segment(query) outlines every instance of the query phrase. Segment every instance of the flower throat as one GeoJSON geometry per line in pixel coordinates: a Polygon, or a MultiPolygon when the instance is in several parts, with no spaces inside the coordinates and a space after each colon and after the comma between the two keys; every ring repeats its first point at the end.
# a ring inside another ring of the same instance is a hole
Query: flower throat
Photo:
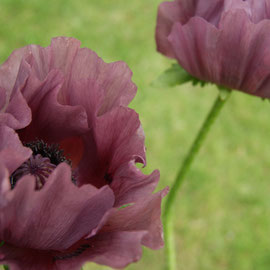
{"type": "MultiPolygon", "coordinates": [[[[31,175],[35,176],[36,182],[36,189],[41,189],[49,176],[59,163],[65,162],[71,166],[71,161],[65,157],[63,153],[64,151],[60,149],[58,144],[54,144],[50,145],[46,143],[42,140],[35,140],[35,141],[24,143],[24,146],[28,147],[33,151],[32,156],[13,172],[10,178],[11,187],[14,188],[18,180],[25,175],[31,175]]],[[[72,176],[72,181],[75,182],[74,178],[72,176]]]]}

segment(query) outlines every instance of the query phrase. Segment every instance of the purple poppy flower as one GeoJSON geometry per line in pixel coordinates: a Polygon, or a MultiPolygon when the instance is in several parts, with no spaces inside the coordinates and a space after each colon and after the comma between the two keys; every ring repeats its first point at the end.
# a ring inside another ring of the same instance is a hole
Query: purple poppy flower
{"type": "Polygon", "coordinates": [[[243,91],[247,93],[265,98],[270,98],[270,1],[266,0],[262,0],[258,1],[254,0],[196,0],[192,1],[188,0],[175,0],[175,1],[162,3],[159,7],[156,31],[156,38],[158,51],[169,57],[177,59],[180,65],[193,76],[205,81],[209,81],[228,88],[243,91]]]}
{"type": "Polygon", "coordinates": [[[167,189],[153,194],[159,178],[159,172],[155,171],[150,175],[144,175],[136,166],[136,161],[145,164],[144,136],[137,113],[126,107],[136,94],[136,87],[131,80],[132,73],[125,63],[119,62],[107,64],[92,51],[86,48],[80,48],[80,42],[72,38],[59,37],[54,39],[48,48],[32,45],[16,50],[0,68],[0,240],[5,242],[0,248],[0,259],[2,264],[7,264],[13,269],[44,270],[79,269],[85,262],[90,261],[117,268],[121,268],[141,257],[141,244],[157,250],[163,246],[162,227],[160,220],[160,207],[162,198],[167,193],[167,189]]]}

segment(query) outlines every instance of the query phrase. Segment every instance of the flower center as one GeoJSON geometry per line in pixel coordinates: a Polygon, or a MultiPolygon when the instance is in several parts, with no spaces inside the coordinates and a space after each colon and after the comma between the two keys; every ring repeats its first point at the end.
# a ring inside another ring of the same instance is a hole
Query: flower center
{"type": "Polygon", "coordinates": [[[13,173],[10,177],[11,188],[14,188],[18,180],[25,175],[29,174],[35,176],[36,182],[36,189],[40,189],[45,185],[46,180],[59,163],[65,162],[71,166],[71,161],[65,158],[64,153],[63,155],[63,150],[59,149],[59,145],[55,144],[49,145],[41,140],[37,140],[29,143],[24,143],[24,146],[31,148],[32,152],[33,152],[32,156],[17,169],[13,173]]]}

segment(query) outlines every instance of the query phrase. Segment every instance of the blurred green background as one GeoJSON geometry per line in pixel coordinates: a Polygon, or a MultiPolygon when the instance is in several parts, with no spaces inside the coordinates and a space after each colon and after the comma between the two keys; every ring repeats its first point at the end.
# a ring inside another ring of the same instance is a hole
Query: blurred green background
{"type": "MultiPolygon", "coordinates": [[[[145,131],[148,162],[145,172],[149,172],[158,167],[161,172],[160,188],[171,184],[182,160],[217,94],[216,87],[201,88],[186,84],[180,87],[161,89],[151,87],[150,83],[157,78],[159,74],[170,66],[172,62],[155,51],[154,32],[158,0],[72,0],[29,0],[25,1],[13,0],[0,0],[0,59],[2,63],[14,49],[32,43],[48,47],[51,37],[63,35],[75,37],[82,41],[82,47],[88,47],[95,51],[107,62],[122,60],[128,63],[134,74],[133,79],[138,87],[138,93],[131,105],[139,114],[145,131]]],[[[219,269],[242,270],[270,270],[270,201],[269,196],[270,148],[269,144],[270,124],[270,103],[238,92],[234,92],[214,126],[193,166],[179,195],[175,206],[176,218],[176,234],[178,261],[178,269],[199,270],[219,269]]],[[[141,261],[128,267],[129,270],[142,269],[164,269],[164,250],[156,251],[145,249],[141,261]]],[[[107,269],[108,268],[89,263],[84,270],[107,269]]]]}

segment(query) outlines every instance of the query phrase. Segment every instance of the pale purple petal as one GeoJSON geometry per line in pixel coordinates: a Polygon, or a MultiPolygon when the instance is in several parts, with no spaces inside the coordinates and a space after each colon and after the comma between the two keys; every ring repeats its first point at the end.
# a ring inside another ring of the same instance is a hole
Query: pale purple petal
{"type": "Polygon", "coordinates": [[[33,75],[43,82],[50,72],[54,70],[60,71],[64,77],[64,81],[60,91],[57,97],[59,102],[64,105],[69,105],[73,106],[77,105],[82,106],[86,109],[88,117],[89,127],[92,127],[94,120],[94,116],[98,114],[101,115],[115,107],[128,105],[134,97],[136,93],[136,86],[131,80],[132,72],[124,62],[106,63],[92,51],[86,48],[80,48],[80,42],[73,38],[60,37],[52,39],[50,47],[43,48],[39,46],[33,45],[26,47],[27,55],[25,58],[31,56],[31,60],[28,59],[33,75]]]}
{"type": "Polygon", "coordinates": [[[43,252],[33,250],[16,248],[9,245],[8,244],[0,247],[0,254],[4,254],[7,260],[0,257],[0,260],[3,264],[8,262],[12,270],[45,270],[49,269],[54,270],[80,270],[81,267],[85,262],[90,261],[100,264],[116,268],[122,268],[126,266],[130,263],[138,261],[141,257],[142,253],[141,243],[142,239],[146,232],[142,231],[136,232],[106,232],[96,235],[86,242],[89,247],[79,256],[61,260],[53,261],[53,255],[58,253],[47,251],[43,252]]]}
{"type": "Polygon", "coordinates": [[[159,192],[146,197],[142,198],[131,205],[117,211],[113,212],[100,232],[130,231],[147,231],[142,240],[142,244],[149,247],[153,249],[158,249],[163,247],[163,236],[161,218],[161,201],[164,196],[168,193],[168,188],[167,188],[159,192]]]}
{"type": "Polygon", "coordinates": [[[159,180],[160,175],[158,170],[153,171],[150,175],[144,175],[136,166],[134,161],[131,161],[122,165],[116,172],[111,186],[116,196],[116,200],[114,205],[116,208],[129,203],[133,203],[143,198],[148,198],[154,190],[159,180]]]}
{"type": "MultiPolygon", "coordinates": [[[[92,51],[86,48],[79,48],[81,43],[77,40],[72,38],[59,37],[53,39],[50,47],[47,48],[49,54],[51,50],[51,59],[50,68],[56,68],[61,70],[65,74],[66,82],[60,93],[60,100],[66,104],[71,105],[75,105],[77,104],[84,105],[87,99],[88,95],[96,95],[97,99],[94,104],[99,110],[99,115],[103,114],[108,111],[120,105],[125,106],[129,104],[136,94],[136,86],[131,80],[132,72],[124,62],[106,63],[92,51]],[[76,88],[78,83],[80,87],[85,86],[80,92],[76,88]],[[92,85],[94,82],[94,89],[92,89],[92,85]]],[[[91,106],[85,106],[86,109],[93,109],[91,106]]],[[[92,116],[88,113],[88,116],[91,120],[92,116]]],[[[90,113],[96,112],[98,111],[94,110],[90,113]]]]}
{"type": "Polygon", "coordinates": [[[21,62],[22,58],[27,54],[27,47],[23,47],[12,52],[12,53],[6,61],[1,65],[0,66],[0,87],[6,90],[7,92],[7,96],[10,96],[14,87],[16,79],[17,79],[18,72],[21,62]]]}
{"type": "MultiPolygon", "coordinates": [[[[59,37],[52,39],[52,43],[49,47],[43,48],[39,46],[33,45],[17,50],[3,66],[3,75],[10,76],[8,64],[12,66],[12,74],[16,72],[16,76],[11,78],[12,86],[18,92],[22,92],[31,109],[33,117],[31,124],[27,129],[20,132],[20,136],[23,140],[28,141],[38,137],[50,142],[56,142],[87,131],[87,121],[90,128],[93,125],[97,114],[101,115],[115,107],[122,105],[126,106],[132,100],[136,93],[136,86],[131,80],[132,73],[126,64],[122,62],[118,62],[107,64],[93,52],[87,48],[80,49],[80,42],[72,38],[59,37]]],[[[30,123],[30,116],[27,123],[22,126],[11,126],[19,129],[30,123]]],[[[19,116],[27,114],[20,111],[19,116]]]]}
{"type": "Polygon", "coordinates": [[[1,164],[7,168],[10,174],[16,169],[25,161],[31,156],[32,152],[29,148],[23,146],[18,136],[14,130],[8,127],[4,126],[0,126],[0,164],[1,164]]]}
{"type": "Polygon", "coordinates": [[[219,63],[216,62],[216,57],[215,53],[216,45],[219,33],[216,27],[208,23],[203,19],[199,17],[193,17],[187,24],[183,25],[179,23],[174,24],[172,31],[168,39],[171,43],[177,58],[181,66],[185,68],[189,73],[198,78],[208,80],[215,78],[212,80],[218,80],[220,71],[219,63]]]}
{"type": "Polygon", "coordinates": [[[140,162],[145,165],[145,159],[144,134],[140,123],[138,114],[133,110],[125,107],[121,107],[116,109],[97,119],[96,127],[95,131],[96,139],[97,146],[99,150],[99,156],[101,160],[111,159],[109,171],[113,171],[118,166],[130,160],[135,160],[140,162]]]}
{"type": "Polygon", "coordinates": [[[115,107],[128,105],[134,97],[136,93],[136,86],[131,80],[132,72],[124,62],[106,63],[92,51],[86,48],[82,48],[77,53],[72,64],[72,68],[67,89],[63,89],[62,92],[64,103],[73,105],[80,104],[87,108],[88,118],[93,121],[92,119],[96,114],[101,115],[111,110],[115,107]]]}
{"type": "MultiPolygon", "coordinates": [[[[9,89],[10,90],[0,87],[0,120],[1,124],[3,124],[15,129],[20,129],[26,127],[31,121],[31,111],[25,99],[20,92],[20,88],[24,86],[26,82],[27,77],[23,76],[22,80],[20,85],[16,87],[14,86],[13,90],[9,89]]],[[[1,79],[1,73],[0,76],[1,79]]],[[[5,83],[2,84],[5,85],[5,83]]]]}
{"type": "MultiPolygon", "coordinates": [[[[0,117],[0,122],[13,128],[18,129],[23,128],[29,124],[31,120],[31,111],[21,93],[14,88],[17,77],[20,64],[22,57],[26,52],[26,48],[20,48],[22,49],[15,50],[9,57],[0,67],[0,87],[2,93],[0,97],[1,101],[0,117]]],[[[26,78],[22,82],[22,86],[25,82],[26,78]]]]}
{"type": "Polygon", "coordinates": [[[7,207],[2,211],[1,222],[1,238],[11,244],[19,244],[26,248],[45,250],[59,250],[66,249],[86,235],[94,228],[98,225],[104,214],[113,206],[114,200],[114,195],[110,188],[106,186],[99,190],[89,185],[85,185],[80,188],[76,187],[72,182],[70,168],[64,163],[57,167],[50,176],[45,185],[40,191],[35,191],[35,182],[32,176],[26,176],[19,180],[14,189],[10,192],[11,200],[7,207]]]}
{"type": "Polygon", "coordinates": [[[90,133],[83,136],[85,148],[89,151],[85,151],[81,162],[78,167],[78,171],[79,175],[78,180],[80,184],[85,183],[91,183],[98,187],[108,183],[104,177],[106,174],[112,177],[117,168],[123,164],[132,160],[145,164],[145,159],[144,134],[139,121],[138,115],[134,110],[124,107],[120,107],[97,118],[96,122],[96,126],[94,130],[94,136],[90,133]]]}
{"type": "Polygon", "coordinates": [[[26,127],[31,121],[31,111],[27,104],[27,103],[21,93],[22,92],[16,91],[13,95],[9,101],[0,113],[0,122],[14,129],[21,129],[26,127]]]}
{"type": "Polygon", "coordinates": [[[170,57],[174,58],[175,56],[174,52],[169,41],[168,42],[168,37],[171,32],[171,29],[174,23],[175,22],[184,20],[185,22],[187,17],[181,14],[181,9],[178,1],[174,1],[172,2],[165,2],[161,3],[158,10],[158,14],[156,27],[155,38],[156,38],[157,50],[167,56],[170,57]]]}
{"type": "Polygon", "coordinates": [[[122,268],[126,267],[130,263],[138,261],[141,257],[142,253],[141,242],[146,232],[142,231],[136,231],[128,232],[122,231],[124,232],[106,232],[100,233],[95,236],[89,240],[90,248],[82,255],[82,259],[95,262],[99,264],[106,265],[115,268],[122,268]]]}
{"type": "Polygon", "coordinates": [[[237,10],[226,13],[223,18],[220,24],[221,24],[220,36],[217,44],[216,53],[218,57],[217,61],[221,67],[219,84],[228,86],[234,89],[239,89],[248,93],[262,97],[270,97],[270,80],[270,46],[269,48],[270,40],[269,34],[270,28],[270,20],[264,20],[257,24],[253,24],[249,19],[248,15],[242,10],[237,10]]]}
{"type": "MultiPolygon", "coordinates": [[[[21,90],[20,90],[27,101],[28,105],[31,109],[32,113],[32,120],[30,125],[25,129],[19,132],[21,138],[25,141],[29,141],[37,138],[41,138],[50,141],[56,141],[82,132],[87,130],[87,117],[84,109],[80,106],[65,106],[60,104],[57,100],[58,93],[63,83],[63,76],[58,70],[51,70],[48,74],[42,81],[35,75],[35,71],[27,61],[22,60],[19,71],[19,75],[15,84],[20,86],[22,80],[26,77],[28,82],[24,84],[21,90]]],[[[34,57],[28,58],[28,62],[35,62],[34,57]]]]}

